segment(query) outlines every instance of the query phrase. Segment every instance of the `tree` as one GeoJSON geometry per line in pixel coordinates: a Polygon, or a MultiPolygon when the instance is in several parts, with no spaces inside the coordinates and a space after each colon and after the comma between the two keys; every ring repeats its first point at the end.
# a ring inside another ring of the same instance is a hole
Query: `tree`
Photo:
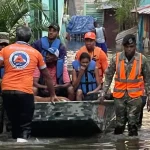
{"type": "Polygon", "coordinates": [[[137,20],[135,19],[137,19],[135,14],[131,14],[131,10],[135,8],[138,8],[136,7],[140,5],[139,4],[140,0],[110,0],[110,2],[114,2],[118,3],[118,7],[116,9],[116,19],[120,26],[120,30],[125,30],[130,28],[134,26],[134,24],[135,26],[137,22],[136,22],[137,20]]]}
{"type": "Polygon", "coordinates": [[[45,18],[44,21],[41,17],[41,19],[34,17],[34,19],[33,21],[29,23],[29,25],[32,29],[35,32],[41,30],[46,30],[46,27],[51,20],[50,19],[52,18],[50,18],[46,15],[42,9],[42,4],[33,0],[1,0],[0,11],[0,32],[6,32],[10,33],[11,39],[14,35],[14,32],[17,25],[21,24],[25,24],[25,18],[29,15],[30,17],[30,13],[28,12],[37,12],[41,13],[44,17],[45,18]]]}
{"type": "Polygon", "coordinates": [[[140,0],[107,0],[109,1],[108,3],[112,5],[113,6],[114,6],[116,13],[115,12],[116,16],[116,19],[120,26],[120,30],[123,30],[128,29],[135,25],[136,23],[136,16],[135,14],[131,14],[131,10],[138,7],[140,2],[140,0]]]}

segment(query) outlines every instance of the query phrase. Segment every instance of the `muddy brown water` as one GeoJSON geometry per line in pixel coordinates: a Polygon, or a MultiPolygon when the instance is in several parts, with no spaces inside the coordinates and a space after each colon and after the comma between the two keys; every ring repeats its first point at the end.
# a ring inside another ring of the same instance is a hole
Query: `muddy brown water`
{"type": "Polygon", "coordinates": [[[16,143],[16,140],[11,140],[10,135],[6,135],[6,134],[0,136],[0,150],[77,150],[75,149],[82,150],[149,150],[150,148],[150,112],[147,112],[146,108],[145,107],[144,112],[143,125],[137,137],[129,137],[128,134],[127,130],[121,135],[114,135],[113,133],[113,129],[110,128],[106,133],[104,133],[94,136],[87,137],[83,137],[55,138],[46,138],[32,137],[29,141],[28,143],[22,144],[16,143]]]}

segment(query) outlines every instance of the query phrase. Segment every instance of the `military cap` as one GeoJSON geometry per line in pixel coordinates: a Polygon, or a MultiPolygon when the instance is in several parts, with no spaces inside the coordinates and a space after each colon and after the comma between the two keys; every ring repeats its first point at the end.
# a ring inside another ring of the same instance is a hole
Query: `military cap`
{"type": "Polygon", "coordinates": [[[126,35],[123,39],[122,44],[124,46],[130,44],[136,44],[136,39],[135,35],[131,34],[126,35]]]}
{"type": "Polygon", "coordinates": [[[58,24],[56,23],[51,23],[48,28],[53,28],[57,31],[59,32],[60,28],[58,24]]]}
{"type": "Polygon", "coordinates": [[[9,33],[5,32],[0,32],[0,43],[5,43],[9,44],[9,33]]]}

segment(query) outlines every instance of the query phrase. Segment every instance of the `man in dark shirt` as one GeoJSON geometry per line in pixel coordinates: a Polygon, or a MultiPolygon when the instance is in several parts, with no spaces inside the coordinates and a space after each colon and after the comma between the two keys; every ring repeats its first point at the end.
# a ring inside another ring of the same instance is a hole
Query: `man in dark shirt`
{"type": "Polygon", "coordinates": [[[48,28],[49,29],[48,32],[48,36],[43,37],[33,43],[32,46],[44,55],[44,50],[46,50],[51,47],[54,47],[58,49],[59,51],[59,58],[64,59],[66,59],[66,54],[67,56],[66,51],[67,51],[65,46],[60,40],[58,37],[59,37],[59,33],[60,29],[59,25],[56,23],[51,23],[48,28]]]}

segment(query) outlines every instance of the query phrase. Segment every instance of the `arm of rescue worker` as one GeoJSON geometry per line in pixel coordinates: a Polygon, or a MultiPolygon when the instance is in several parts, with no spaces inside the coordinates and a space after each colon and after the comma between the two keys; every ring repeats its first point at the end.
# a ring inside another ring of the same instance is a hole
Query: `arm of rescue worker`
{"type": "Polygon", "coordinates": [[[72,84],[75,90],[76,90],[80,83],[82,77],[85,71],[86,67],[81,66],[80,71],[79,69],[78,77],[76,72],[75,69],[73,69],[72,74],[72,84]]]}
{"type": "Polygon", "coordinates": [[[99,76],[99,70],[97,66],[95,69],[95,75],[97,86],[97,88],[96,89],[92,91],[87,93],[87,95],[90,94],[98,92],[101,88],[101,84],[99,76]]]}
{"type": "Polygon", "coordinates": [[[150,111],[150,75],[149,77],[150,73],[150,69],[148,61],[146,57],[142,55],[142,63],[143,61],[142,66],[142,72],[145,88],[146,94],[148,97],[148,99],[147,104],[149,108],[148,107],[148,111],[150,111]]]}
{"type": "Polygon", "coordinates": [[[106,70],[108,66],[108,62],[106,54],[101,50],[100,53],[99,59],[99,63],[100,63],[103,75],[104,75],[105,71],[106,70]]]}
{"type": "Polygon", "coordinates": [[[109,65],[105,72],[105,80],[103,86],[103,90],[106,95],[108,91],[113,79],[113,77],[116,71],[116,54],[111,60],[109,65]]]}

